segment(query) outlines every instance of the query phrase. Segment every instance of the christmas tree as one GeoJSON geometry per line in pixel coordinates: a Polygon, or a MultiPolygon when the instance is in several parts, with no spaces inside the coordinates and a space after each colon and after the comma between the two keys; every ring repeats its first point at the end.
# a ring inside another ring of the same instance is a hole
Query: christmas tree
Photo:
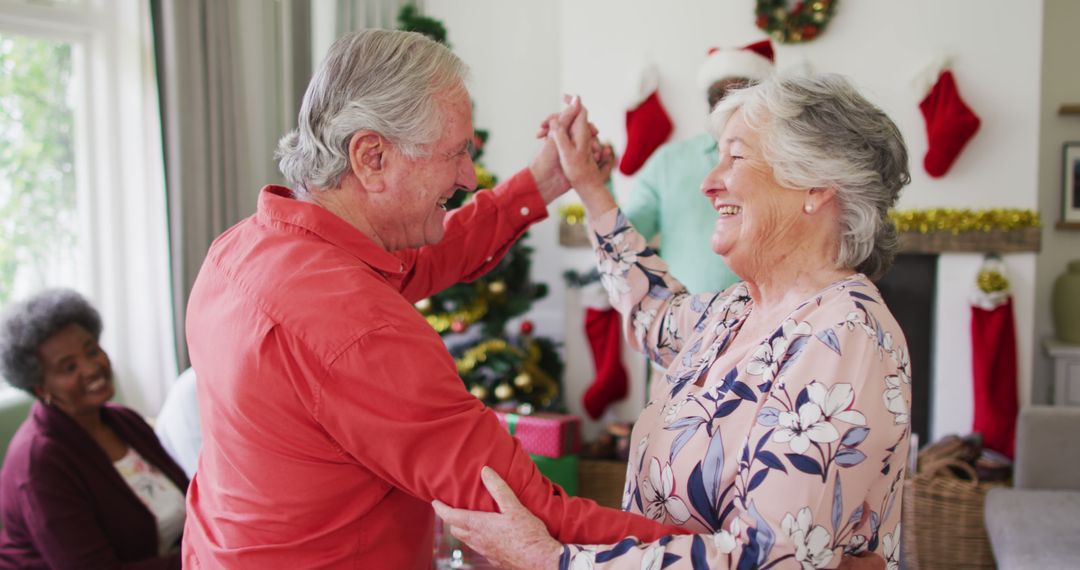
{"type": "MultiPolygon", "coordinates": [[[[456,362],[458,372],[471,394],[487,404],[499,408],[512,408],[527,412],[531,410],[562,410],[561,383],[563,364],[555,342],[547,338],[535,336],[533,323],[525,319],[515,330],[510,330],[509,321],[526,313],[535,301],[547,295],[547,285],[530,281],[532,249],[524,244],[524,237],[513,245],[499,264],[487,274],[471,283],[459,283],[437,294],[416,303],[416,307],[443,338],[456,362]]],[[[445,27],[438,20],[420,15],[414,5],[406,5],[398,15],[399,29],[423,33],[448,46],[445,27]]],[[[485,130],[475,130],[473,157],[478,183],[477,192],[490,190],[498,181],[483,165],[481,159],[489,135],[485,130]]],[[[460,191],[448,205],[451,210],[468,201],[471,195],[460,191]]]]}

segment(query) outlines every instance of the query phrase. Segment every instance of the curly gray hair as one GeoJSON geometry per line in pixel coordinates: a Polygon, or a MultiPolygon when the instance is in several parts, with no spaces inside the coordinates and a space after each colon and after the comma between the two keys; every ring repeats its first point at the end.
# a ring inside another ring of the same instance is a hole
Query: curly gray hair
{"type": "Polygon", "coordinates": [[[103,327],[100,314],[81,294],[69,289],[47,289],[21,302],[10,304],[0,317],[0,374],[13,386],[35,395],[34,388],[42,384],[44,377],[43,367],[38,354],[39,347],[53,335],[72,324],[80,325],[98,341],[103,327]]]}
{"type": "Polygon", "coordinates": [[[464,63],[447,48],[419,33],[373,29],[368,29],[346,35],[336,40],[313,76],[305,93],[298,119],[298,128],[281,139],[275,157],[279,162],[279,169],[297,193],[304,194],[315,188],[336,188],[349,168],[348,148],[352,135],[361,130],[371,130],[384,136],[407,156],[414,158],[426,155],[429,150],[425,147],[437,139],[440,127],[438,98],[457,89],[463,90],[467,69],[464,63]]]}
{"type": "Polygon", "coordinates": [[[790,188],[835,188],[841,209],[841,233],[836,261],[837,267],[851,268],[877,280],[891,267],[898,245],[897,231],[888,214],[902,188],[910,182],[907,151],[900,130],[883,111],[863,98],[846,78],[835,73],[809,76],[773,76],[754,86],[731,92],[719,103],[710,116],[711,127],[718,139],[730,117],[740,109],[747,125],[761,134],[763,159],[771,166],[777,183],[790,188]]]}

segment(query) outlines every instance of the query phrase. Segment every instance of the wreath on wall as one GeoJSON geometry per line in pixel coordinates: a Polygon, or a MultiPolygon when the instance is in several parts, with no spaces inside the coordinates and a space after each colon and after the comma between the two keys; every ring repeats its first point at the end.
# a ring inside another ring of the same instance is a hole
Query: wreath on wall
{"type": "Polygon", "coordinates": [[[757,0],[755,12],[757,27],[769,34],[773,40],[782,43],[798,43],[812,40],[822,33],[834,15],[836,0],[818,0],[798,1],[789,9],[787,0],[757,0]]]}

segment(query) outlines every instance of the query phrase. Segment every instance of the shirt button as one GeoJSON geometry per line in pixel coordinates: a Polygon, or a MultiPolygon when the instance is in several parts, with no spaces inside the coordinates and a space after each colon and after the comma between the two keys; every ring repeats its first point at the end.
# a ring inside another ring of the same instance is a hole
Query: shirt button
{"type": "Polygon", "coordinates": [[[493,256],[488,256],[485,261],[487,262],[491,262],[493,260],[493,256]]]}
{"type": "Polygon", "coordinates": [[[405,268],[404,264],[402,262],[399,266],[399,271],[404,272],[405,268]]]}
{"type": "Polygon", "coordinates": [[[522,207],[520,211],[521,215],[524,216],[528,216],[530,212],[529,208],[527,207],[522,207]]]}

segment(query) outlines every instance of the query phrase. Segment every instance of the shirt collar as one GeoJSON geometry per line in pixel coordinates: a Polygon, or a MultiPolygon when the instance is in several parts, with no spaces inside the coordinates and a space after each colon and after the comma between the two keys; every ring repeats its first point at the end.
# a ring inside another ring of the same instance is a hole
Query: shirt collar
{"type": "Polygon", "coordinates": [[[276,185],[267,185],[260,191],[257,216],[261,224],[285,224],[308,231],[353,255],[363,262],[385,275],[399,275],[405,273],[406,265],[402,259],[380,247],[367,236],[344,220],[323,207],[313,203],[296,199],[291,189],[276,185]]]}

